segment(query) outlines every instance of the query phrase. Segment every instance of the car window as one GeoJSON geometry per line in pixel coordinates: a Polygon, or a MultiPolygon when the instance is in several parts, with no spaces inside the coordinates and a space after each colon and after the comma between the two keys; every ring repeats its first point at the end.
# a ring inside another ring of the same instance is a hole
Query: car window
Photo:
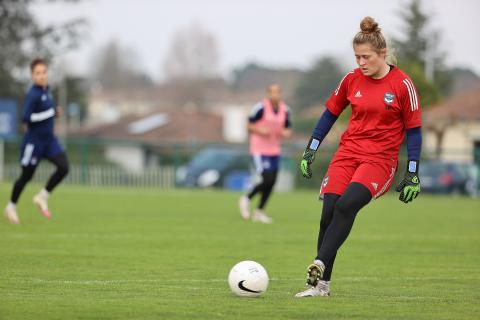
{"type": "Polygon", "coordinates": [[[200,152],[194,157],[190,163],[190,167],[197,169],[221,169],[226,167],[234,159],[234,155],[231,151],[225,150],[208,149],[200,152]]]}
{"type": "Polygon", "coordinates": [[[425,163],[420,165],[419,173],[420,175],[435,176],[439,175],[448,171],[445,164],[439,163],[425,163]]]}

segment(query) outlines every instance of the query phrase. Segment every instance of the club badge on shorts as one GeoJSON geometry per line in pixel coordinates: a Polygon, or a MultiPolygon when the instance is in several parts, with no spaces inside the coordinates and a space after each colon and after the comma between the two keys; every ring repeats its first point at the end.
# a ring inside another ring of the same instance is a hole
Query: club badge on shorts
{"type": "Polygon", "coordinates": [[[329,180],[329,177],[327,176],[325,176],[320,187],[320,191],[319,198],[321,200],[323,200],[324,197],[323,190],[327,185],[329,180]]]}
{"type": "Polygon", "coordinates": [[[325,176],[322,182],[320,189],[320,193],[322,193],[322,190],[327,186],[329,179],[329,177],[327,176],[325,176]]]}
{"type": "Polygon", "coordinates": [[[329,179],[328,175],[327,177],[326,175],[322,183],[322,187],[325,188],[327,186],[329,179]]]}

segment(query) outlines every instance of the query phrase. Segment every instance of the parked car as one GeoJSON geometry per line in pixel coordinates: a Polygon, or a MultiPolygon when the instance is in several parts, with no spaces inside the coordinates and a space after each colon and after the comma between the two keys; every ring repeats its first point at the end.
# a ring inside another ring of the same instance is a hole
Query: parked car
{"type": "Polygon", "coordinates": [[[477,171],[474,165],[461,163],[434,161],[425,161],[420,164],[419,175],[421,183],[422,192],[426,192],[442,194],[448,194],[452,193],[474,195],[477,187],[477,171]]]}
{"type": "Polygon", "coordinates": [[[188,165],[178,170],[177,175],[177,182],[180,186],[193,187],[223,187],[227,183],[227,179],[231,178],[235,174],[238,176],[248,177],[250,172],[251,162],[249,154],[245,151],[237,149],[223,148],[206,148],[197,153],[188,164],[188,165]]]}

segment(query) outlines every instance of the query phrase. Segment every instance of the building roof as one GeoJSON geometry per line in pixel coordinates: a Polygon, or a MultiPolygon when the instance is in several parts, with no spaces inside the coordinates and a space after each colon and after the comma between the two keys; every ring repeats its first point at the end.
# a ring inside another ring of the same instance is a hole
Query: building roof
{"type": "Polygon", "coordinates": [[[175,143],[180,143],[225,142],[222,129],[223,123],[222,116],[203,111],[195,110],[168,110],[155,112],[145,116],[128,116],[115,123],[80,129],[69,133],[70,137],[113,140],[124,140],[154,144],[175,143]]]}
{"type": "Polygon", "coordinates": [[[176,106],[181,106],[190,105],[196,100],[202,100],[203,104],[207,107],[232,103],[235,104],[254,104],[265,95],[265,91],[264,87],[260,87],[255,90],[244,91],[232,90],[224,82],[211,80],[203,83],[172,83],[146,88],[128,88],[113,90],[104,90],[100,89],[94,90],[90,93],[90,103],[95,102],[119,102],[128,103],[130,102],[148,104],[153,108],[158,108],[167,109],[176,106]]]}
{"type": "Polygon", "coordinates": [[[441,103],[435,106],[433,106],[427,111],[425,113],[427,123],[434,123],[440,121],[452,120],[471,121],[480,121],[480,86],[478,88],[464,92],[462,92],[447,99],[441,103]]]}

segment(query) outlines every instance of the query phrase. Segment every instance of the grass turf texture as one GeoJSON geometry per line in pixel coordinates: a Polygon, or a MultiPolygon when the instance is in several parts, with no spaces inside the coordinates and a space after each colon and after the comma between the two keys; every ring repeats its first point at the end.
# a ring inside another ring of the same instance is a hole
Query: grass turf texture
{"type": "MultiPolygon", "coordinates": [[[[3,221],[0,226],[0,319],[268,319],[477,319],[480,312],[479,236],[480,214],[478,200],[437,197],[422,195],[412,204],[404,205],[392,194],[372,203],[360,213],[352,233],[337,258],[331,298],[294,299],[293,294],[303,287],[305,270],[314,255],[321,204],[315,200],[316,191],[274,194],[268,210],[275,219],[274,225],[263,225],[242,221],[237,212],[238,194],[218,191],[169,191],[146,189],[103,189],[63,186],[50,198],[54,219],[49,222],[37,213],[30,200],[37,187],[30,185],[20,201],[19,209],[22,225],[12,226],[3,221]],[[269,289],[262,298],[239,298],[230,293],[226,279],[230,268],[237,262],[246,259],[256,260],[265,266],[271,278],[269,289]]],[[[1,200],[5,204],[11,186],[1,185],[1,200]]]]}

